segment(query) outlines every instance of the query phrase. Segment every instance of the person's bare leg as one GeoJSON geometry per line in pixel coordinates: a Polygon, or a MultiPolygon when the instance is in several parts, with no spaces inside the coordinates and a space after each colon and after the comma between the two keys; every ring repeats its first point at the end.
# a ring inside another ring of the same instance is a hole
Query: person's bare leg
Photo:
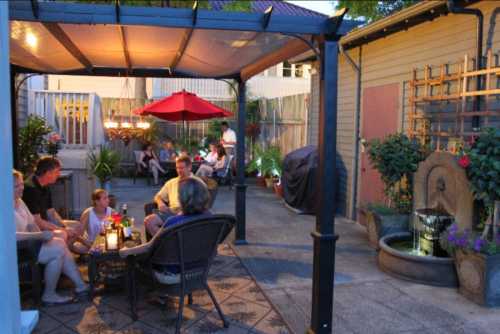
{"type": "Polygon", "coordinates": [[[80,272],[77,266],[71,253],[67,247],[64,247],[63,252],[62,272],[75,284],[75,291],[78,293],[84,292],[88,290],[88,285],[82,280],[80,272]]]}
{"type": "Polygon", "coordinates": [[[63,267],[64,249],[66,248],[64,240],[55,238],[42,244],[38,258],[39,262],[45,265],[44,275],[45,281],[45,287],[42,299],[44,302],[53,303],[61,303],[68,302],[72,299],[69,297],[60,296],[56,291],[58,281],[63,267]]]}
{"type": "Polygon", "coordinates": [[[149,166],[153,174],[154,179],[154,183],[156,186],[159,182],[158,175],[159,175],[158,168],[158,164],[155,164],[156,161],[154,160],[150,160],[149,162],[149,166]]]}
{"type": "Polygon", "coordinates": [[[152,236],[154,236],[157,232],[163,225],[164,223],[161,218],[157,215],[156,214],[152,214],[148,216],[147,216],[144,221],[144,225],[147,232],[152,236]]]}
{"type": "Polygon", "coordinates": [[[155,167],[164,174],[166,173],[166,172],[156,160],[152,159],[151,161],[150,159],[150,165],[155,167]]]}

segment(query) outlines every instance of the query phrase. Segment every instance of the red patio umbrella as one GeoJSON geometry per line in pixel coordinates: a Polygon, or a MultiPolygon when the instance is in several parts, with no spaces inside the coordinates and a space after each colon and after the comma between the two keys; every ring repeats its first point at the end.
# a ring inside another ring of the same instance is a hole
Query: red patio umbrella
{"type": "Polygon", "coordinates": [[[175,93],[167,97],[147,105],[133,112],[139,115],[151,115],[169,121],[192,121],[224,117],[229,117],[233,115],[232,113],[209,102],[191,93],[184,90],[183,91],[175,93]]]}

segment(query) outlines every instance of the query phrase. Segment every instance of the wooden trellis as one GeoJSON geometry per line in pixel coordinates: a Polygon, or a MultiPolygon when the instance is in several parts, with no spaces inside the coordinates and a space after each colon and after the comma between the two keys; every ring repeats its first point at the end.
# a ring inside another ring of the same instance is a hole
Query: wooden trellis
{"type": "Polygon", "coordinates": [[[491,117],[500,117],[500,107],[495,108],[494,104],[500,96],[499,80],[500,74],[500,66],[494,66],[494,56],[490,51],[487,56],[485,69],[477,70],[470,70],[469,57],[465,55],[463,63],[451,64],[443,64],[439,66],[439,75],[433,75],[431,67],[427,65],[423,70],[423,78],[419,78],[417,69],[412,70],[412,78],[409,83],[410,92],[407,134],[412,138],[416,138],[424,145],[432,142],[436,150],[441,150],[443,141],[450,143],[453,139],[464,140],[478,134],[478,129],[467,128],[466,123],[473,117],[481,117],[483,127],[489,126],[491,117]],[[481,96],[481,110],[473,110],[475,104],[470,102],[477,96],[481,96]],[[481,89],[477,90],[476,80],[481,80],[481,89]],[[454,71],[449,70],[454,66],[454,71]]]}

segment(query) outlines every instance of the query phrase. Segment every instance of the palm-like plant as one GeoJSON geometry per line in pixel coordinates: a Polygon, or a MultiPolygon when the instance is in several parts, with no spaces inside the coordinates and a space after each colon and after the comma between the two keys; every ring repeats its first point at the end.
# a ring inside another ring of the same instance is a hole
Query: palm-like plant
{"type": "Polygon", "coordinates": [[[101,147],[98,153],[91,151],[88,154],[89,168],[93,175],[95,175],[99,181],[101,188],[104,188],[105,183],[110,181],[112,177],[116,172],[118,168],[120,160],[120,157],[117,152],[107,148],[101,147]]]}

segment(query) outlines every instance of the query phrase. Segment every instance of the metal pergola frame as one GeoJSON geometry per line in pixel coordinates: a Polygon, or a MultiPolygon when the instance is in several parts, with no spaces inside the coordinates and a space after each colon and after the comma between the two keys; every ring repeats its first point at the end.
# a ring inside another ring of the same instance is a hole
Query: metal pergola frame
{"type": "MultiPolygon", "coordinates": [[[[43,2],[31,1],[9,1],[9,20],[40,22],[84,68],[68,71],[38,71],[34,69],[11,65],[11,77],[12,138],[17,139],[17,129],[14,92],[15,75],[19,73],[42,73],[51,74],[120,76],[188,78],[207,78],[175,69],[185,50],[194,29],[204,29],[260,32],[284,34],[297,37],[297,43],[305,43],[313,49],[320,63],[320,106],[319,129],[318,207],[316,219],[316,229],[311,233],[314,243],[312,306],[310,333],[331,333],[332,327],[335,245],[338,237],[335,233],[334,224],[336,205],[336,139],[337,117],[337,65],[338,39],[354,25],[348,23],[341,26],[346,10],[339,11],[335,16],[329,18],[319,17],[300,17],[273,14],[272,6],[264,13],[221,12],[198,9],[196,5],[192,9],[131,7],[115,5],[107,5],[43,2]],[[126,68],[94,67],[90,62],[59,26],[60,23],[81,24],[91,25],[96,24],[133,25],[186,28],[180,52],[171,64],[166,64],[164,68],[143,69],[132,67],[125,39],[122,34],[123,51],[126,61],[126,68]],[[311,40],[306,40],[299,35],[312,35],[311,40]]],[[[246,244],[246,210],[245,206],[246,188],[244,172],[245,132],[245,81],[270,66],[270,60],[265,56],[237,72],[212,79],[234,79],[237,83],[238,98],[237,147],[236,153],[237,169],[235,198],[237,223],[235,235],[235,244],[246,244]]]]}

